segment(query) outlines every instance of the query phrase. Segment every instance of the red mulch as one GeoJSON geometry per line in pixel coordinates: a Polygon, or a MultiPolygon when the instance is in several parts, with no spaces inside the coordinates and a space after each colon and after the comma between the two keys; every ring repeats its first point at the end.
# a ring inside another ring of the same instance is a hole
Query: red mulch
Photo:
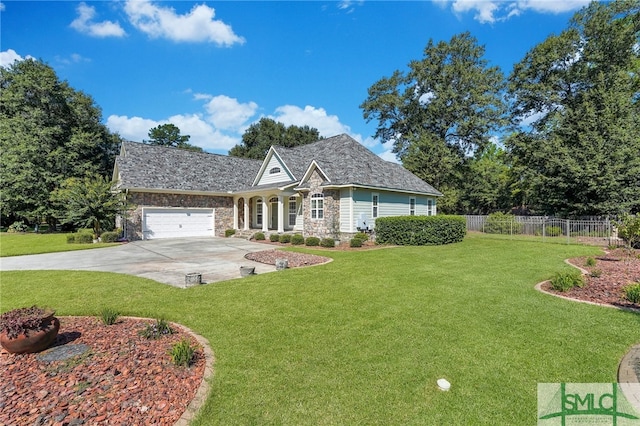
{"type": "Polygon", "coordinates": [[[567,297],[591,302],[607,304],[627,308],[640,308],[640,305],[630,303],[624,298],[623,287],[629,284],[640,282],[640,250],[615,249],[593,258],[597,261],[595,266],[586,266],[588,257],[582,257],[569,259],[570,263],[589,272],[585,277],[586,285],[582,288],[574,288],[565,292],[557,292],[552,289],[548,282],[541,287],[546,291],[567,297]],[[600,275],[595,277],[591,274],[598,275],[598,270],[600,275]]]}
{"type": "Polygon", "coordinates": [[[60,317],[61,327],[54,346],[84,344],[91,348],[85,354],[59,361],[45,362],[38,359],[39,354],[10,354],[2,348],[0,355],[1,384],[0,389],[0,425],[173,425],[181,416],[195,395],[204,374],[205,360],[202,348],[193,336],[173,325],[174,333],[155,340],[146,339],[137,333],[146,326],[156,321],[127,318],[120,318],[115,325],[105,326],[97,317],[60,317]],[[168,353],[172,345],[186,337],[193,347],[197,347],[195,360],[190,368],[174,366],[168,353]]]}

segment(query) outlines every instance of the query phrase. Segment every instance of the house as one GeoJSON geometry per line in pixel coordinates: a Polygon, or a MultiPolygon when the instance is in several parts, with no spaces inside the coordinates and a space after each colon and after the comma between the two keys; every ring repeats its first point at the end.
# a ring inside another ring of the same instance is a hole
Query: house
{"type": "Polygon", "coordinates": [[[114,168],[114,188],[125,193],[132,208],[120,223],[129,239],[142,239],[224,235],[226,230],[277,232],[299,232],[305,236],[332,237],[349,236],[361,230],[372,230],[377,217],[407,215],[435,215],[437,198],[441,193],[399,165],[383,160],[349,136],[344,134],[292,148],[272,146],[262,161],[128,142],[123,143],[114,168]]]}

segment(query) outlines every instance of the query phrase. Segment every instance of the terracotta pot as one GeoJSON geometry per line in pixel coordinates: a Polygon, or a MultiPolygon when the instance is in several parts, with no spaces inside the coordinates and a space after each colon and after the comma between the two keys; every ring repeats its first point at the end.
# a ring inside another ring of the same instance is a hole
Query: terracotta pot
{"type": "Polygon", "coordinates": [[[9,339],[5,331],[0,334],[0,345],[9,352],[18,354],[39,352],[49,347],[55,340],[59,331],[60,323],[58,319],[52,315],[42,320],[45,327],[43,330],[28,330],[27,335],[21,334],[18,337],[9,339]]]}

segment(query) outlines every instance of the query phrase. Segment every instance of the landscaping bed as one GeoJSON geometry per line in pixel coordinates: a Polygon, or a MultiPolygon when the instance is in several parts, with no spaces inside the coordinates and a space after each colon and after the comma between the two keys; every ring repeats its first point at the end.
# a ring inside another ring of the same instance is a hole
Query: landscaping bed
{"type": "Polygon", "coordinates": [[[53,347],[41,353],[16,355],[0,350],[0,368],[2,372],[2,385],[0,389],[0,425],[79,425],[83,424],[172,425],[180,418],[195,395],[203,378],[206,362],[202,348],[193,336],[175,326],[171,327],[174,333],[154,340],[140,336],[139,332],[154,321],[120,317],[114,325],[105,325],[96,317],[60,317],[61,327],[53,347]],[[197,349],[191,367],[177,367],[172,363],[169,351],[174,344],[185,338],[197,349]],[[78,348],[83,353],[66,359],[55,360],[55,353],[61,353],[78,348]]]}
{"type": "Polygon", "coordinates": [[[585,284],[582,288],[576,287],[564,292],[554,291],[548,282],[542,285],[543,290],[566,297],[596,303],[608,304],[619,307],[640,309],[640,305],[631,303],[624,298],[623,288],[627,285],[640,282],[640,250],[615,249],[606,251],[602,255],[593,257],[595,264],[588,267],[588,257],[580,257],[569,259],[569,263],[588,272],[584,276],[585,284]]]}

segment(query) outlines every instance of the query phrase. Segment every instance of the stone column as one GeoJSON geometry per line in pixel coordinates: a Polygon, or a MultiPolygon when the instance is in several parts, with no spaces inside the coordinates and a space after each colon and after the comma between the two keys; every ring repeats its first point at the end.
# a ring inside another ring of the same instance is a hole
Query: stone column
{"type": "Polygon", "coordinates": [[[249,230],[250,221],[249,212],[249,200],[246,196],[242,199],[244,199],[244,230],[249,230]]]}

